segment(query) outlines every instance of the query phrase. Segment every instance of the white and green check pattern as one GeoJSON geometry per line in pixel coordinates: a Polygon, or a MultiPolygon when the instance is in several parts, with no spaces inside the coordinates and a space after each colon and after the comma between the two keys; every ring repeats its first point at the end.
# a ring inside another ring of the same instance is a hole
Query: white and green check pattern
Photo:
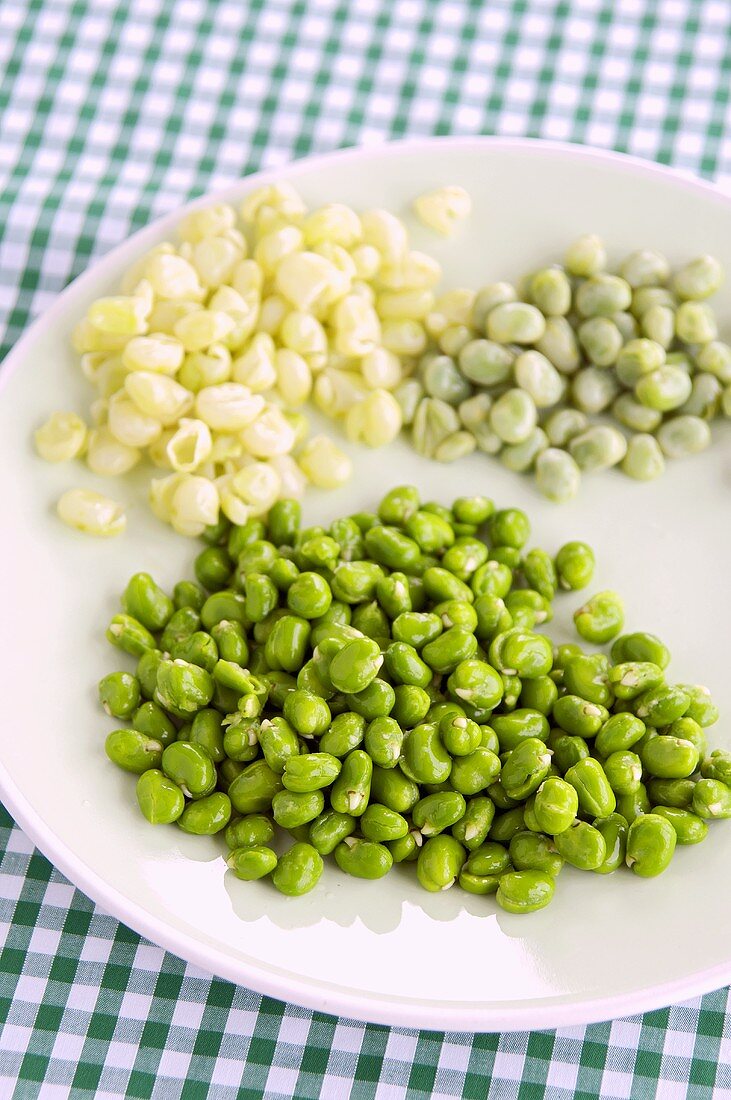
{"type": "MultiPolygon", "coordinates": [[[[564,139],[630,152],[726,182],[731,176],[731,6],[726,0],[78,0],[0,0],[0,338],[4,352],[60,289],[97,257],[150,219],[246,173],[310,153],[407,135],[492,133],[564,139]]],[[[731,1098],[731,1010],[728,989],[671,1009],[612,1023],[531,1034],[475,1035],[422,1033],[334,1019],[280,1003],[212,978],[146,942],[98,910],[56,872],[0,810],[0,1097],[52,1099],[90,1095],[168,1100],[428,1098],[639,1098],[731,1098]]]]}

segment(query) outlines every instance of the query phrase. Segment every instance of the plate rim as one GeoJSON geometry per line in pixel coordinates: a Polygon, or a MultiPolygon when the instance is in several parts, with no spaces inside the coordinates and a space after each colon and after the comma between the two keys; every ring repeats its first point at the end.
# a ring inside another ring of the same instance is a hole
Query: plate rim
{"type": "MultiPolygon", "coordinates": [[[[282,976],[267,966],[234,960],[224,951],[177,930],[114,887],[57,839],[10,775],[0,756],[0,799],[21,828],[56,869],[103,910],[155,944],[212,975],[311,1010],[365,1022],[435,1031],[464,1031],[480,1033],[535,1030],[594,1023],[649,1011],[718,989],[731,981],[731,959],[695,974],[626,993],[586,998],[573,1003],[554,996],[522,1006],[451,1002],[427,1002],[323,985],[295,975],[282,976]]],[[[731,197],[713,183],[633,155],[557,141],[515,137],[446,135],[393,140],[329,151],[258,171],[197,197],[156,218],[101,255],[59,293],[19,337],[0,367],[0,394],[25,358],[26,346],[32,344],[38,333],[64,316],[67,298],[80,293],[97,278],[102,265],[112,266],[127,253],[139,253],[151,239],[174,227],[186,213],[214,202],[234,201],[251,189],[284,178],[295,181],[302,174],[338,161],[396,158],[446,145],[493,154],[516,152],[584,160],[656,179],[731,208],[731,197]]]]}

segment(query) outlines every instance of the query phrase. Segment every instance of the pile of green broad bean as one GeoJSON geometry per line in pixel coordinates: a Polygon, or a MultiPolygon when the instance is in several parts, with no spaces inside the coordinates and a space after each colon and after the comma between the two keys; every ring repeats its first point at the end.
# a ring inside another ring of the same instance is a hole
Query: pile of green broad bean
{"type": "Polygon", "coordinates": [[[534,473],[538,491],[556,503],[571,499],[578,491],[582,473],[616,466],[632,478],[651,481],[665,470],[665,461],[698,453],[711,443],[709,421],[721,413],[731,417],[731,347],[718,339],[717,321],[708,300],[724,279],[720,263],[710,255],[701,256],[672,273],[668,259],[649,248],[630,254],[611,275],[601,239],[590,234],[571,244],[561,265],[543,268],[527,275],[518,289],[506,281],[487,285],[476,293],[455,292],[454,307],[441,325],[432,323],[433,344],[420,360],[417,372],[395,391],[417,452],[449,462],[477,450],[498,456],[510,470],[534,473]]]}
{"type": "Polygon", "coordinates": [[[418,882],[432,892],[458,885],[474,895],[496,894],[498,905],[512,913],[534,912],[549,903],[563,863],[604,874],[627,864],[637,876],[652,877],[667,868],[676,845],[703,841],[711,819],[731,817],[731,752],[707,753],[705,729],[719,717],[706,687],[665,682],[670,653],[659,639],[647,633],[624,633],[623,603],[614,592],[597,592],[573,614],[577,632],[588,644],[612,643],[610,655],[552,642],[536,629],[550,622],[555,594],[585,588],[592,580],[595,556],[584,542],[568,542],[554,555],[528,546],[530,522],[520,509],[498,509],[485,497],[460,498],[449,508],[421,501],[415,487],[390,490],[376,512],[335,519],[328,528],[302,527],[299,503],[279,501],[264,520],[233,526],[226,520],[207,531],[194,567],[197,581],[181,580],[170,597],[144,572],[131,577],[106,637],[137,660],[136,674],[112,671],[98,686],[106,713],[131,724],[108,735],[105,752],[114,763],[137,776],[137,801],[145,818],[203,836],[222,833],[229,848],[228,867],[242,880],[270,877],[283,894],[303,895],[318,882],[328,854],[346,874],[379,879],[396,863],[414,862],[418,882]],[[287,833],[295,842],[282,851],[287,833]]]}

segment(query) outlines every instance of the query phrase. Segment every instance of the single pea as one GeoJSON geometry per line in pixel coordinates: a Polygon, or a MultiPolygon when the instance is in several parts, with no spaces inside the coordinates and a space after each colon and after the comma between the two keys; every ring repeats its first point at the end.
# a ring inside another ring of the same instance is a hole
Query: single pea
{"type": "Polygon", "coordinates": [[[411,595],[406,574],[397,572],[380,579],[376,586],[376,597],[381,608],[390,619],[394,619],[402,613],[411,611],[412,607],[411,595]]]}
{"type": "Polygon", "coordinates": [[[139,776],[136,789],[137,802],[142,813],[151,824],[171,824],[180,817],[185,807],[185,800],[182,789],[160,770],[153,767],[139,776]]]}
{"type": "Polygon", "coordinates": [[[670,662],[670,653],[666,646],[654,635],[642,632],[636,632],[631,634],[621,635],[614,642],[611,649],[611,658],[615,663],[634,662],[647,662],[655,664],[663,671],[670,662]]]}
{"type": "Polygon", "coordinates": [[[530,631],[535,625],[550,621],[553,616],[551,603],[536,590],[528,588],[514,588],[505,598],[506,607],[514,619],[514,627],[530,631]]]}
{"type": "Polygon", "coordinates": [[[190,742],[201,746],[216,764],[221,763],[226,757],[224,745],[224,734],[222,726],[222,717],[215,709],[207,708],[198,712],[193,719],[191,725],[190,742]]]}
{"type": "Polygon", "coordinates": [[[366,728],[364,742],[366,751],[376,765],[387,768],[395,767],[400,757],[403,743],[404,735],[403,731],[397,722],[391,717],[381,717],[370,722],[366,728]]]}
{"type": "MultiPolygon", "coordinates": [[[[507,846],[514,835],[525,828],[524,809],[522,805],[516,805],[495,817],[488,834],[491,840],[507,846]]],[[[488,791],[495,802],[492,786],[488,791]]]]}
{"type": "Polygon", "coordinates": [[[353,833],[356,828],[356,821],[351,815],[338,812],[334,810],[326,810],[312,821],[309,827],[309,843],[322,855],[331,854],[339,844],[353,833]]]}
{"type": "Polygon", "coordinates": [[[504,546],[520,549],[524,546],[530,536],[530,523],[525,513],[519,509],[502,509],[493,513],[488,522],[488,536],[493,547],[504,546]]]}
{"type": "Polygon", "coordinates": [[[424,688],[428,686],[432,678],[432,671],[429,667],[420,657],[416,649],[406,643],[400,642],[393,642],[389,646],[384,655],[385,668],[393,683],[412,684],[424,688]]]}
{"type": "Polygon", "coordinates": [[[512,751],[520,742],[530,738],[537,738],[542,741],[546,741],[549,733],[549,724],[546,716],[538,711],[527,709],[519,708],[508,714],[494,715],[489,722],[498,738],[501,752],[512,751]]]}
{"type": "Polygon", "coordinates": [[[288,694],[284,700],[283,713],[286,720],[294,730],[304,737],[319,736],[327,730],[331,721],[331,711],[326,701],[308,691],[297,688],[288,694]]]}
{"type": "Polygon", "coordinates": [[[596,870],[602,865],[607,855],[605,838],[599,830],[586,822],[577,819],[570,827],[555,836],[554,842],[558,852],[566,862],[581,870],[596,870]]]}
{"type": "Polygon", "coordinates": [[[580,589],[589,584],[593,575],[595,564],[595,557],[591,548],[585,542],[573,541],[565,544],[557,552],[555,562],[557,576],[560,587],[573,590],[580,589]]]}
{"type": "Polygon", "coordinates": [[[570,693],[581,697],[590,702],[609,707],[614,701],[614,692],[609,682],[610,662],[604,654],[578,654],[565,662],[563,680],[565,689],[570,693]]]}
{"type": "Polygon", "coordinates": [[[527,831],[522,831],[514,835],[510,842],[509,849],[509,854],[512,864],[516,871],[533,870],[542,872],[554,878],[560,873],[564,862],[563,858],[557,851],[553,840],[549,837],[538,833],[527,831]]]}
{"type": "Polygon", "coordinates": [[[625,752],[637,744],[646,732],[646,728],[643,722],[635,716],[629,713],[618,713],[610,716],[604,723],[596,736],[595,743],[596,752],[601,756],[608,757],[617,752],[625,752]]]}
{"type": "Polygon", "coordinates": [[[166,659],[161,651],[156,649],[150,649],[144,651],[139,658],[136,669],[136,676],[140,686],[141,695],[148,699],[152,700],[156,688],[158,668],[162,660],[166,659]]]}
{"type": "Polygon", "coordinates": [[[399,725],[404,730],[412,728],[425,719],[431,702],[430,697],[425,690],[411,685],[397,685],[394,689],[395,700],[390,715],[399,725]]]}
{"type": "Polygon", "coordinates": [[[324,865],[321,855],[308,843],[298,842],[286,851],[279,859],[272,873],[272,881],[277,890],[288,896],[301,896],[314,888],[321,877],[324,865]]]}
{"type": "Polygon", "coordinates": [[[272,802],[272,814],[277,824],[286,829],[294,829],[311,822],[322,814],[325,804],[325,797],[320,789],[304,792],[298,792],[287,790],[278,791],[274,796],[272,802]]]}
{"type": "Polygon", "coordinates": [[[236,621],[242,624],[246,624],[246,603],[245,598],[241,593],[226,589],[210,594],[201,610],[200,617],[202,625],[210,633],[217,623],[224,621],[236,621]]]}
{"type": "Polygon", "coordinates": [[[511,613],[507,610],[504,600],[497,596],[486,593],[477,596],[474,606],[478,621],[474,631],[477,638],[482,642],[491,642],[498,634],[503,633],[512,627],[513,621],[511,613]]]}
{"type": "Polygon", "coordinates": [[[164,744],[147,734],[134,729],[125,728],[112,731],[107,737],[105,743],[105,751],[110,760],[124,770],[139,775],[150,769],[160,769],[164,744]]]}
{"type": "Polygon", "coordinates": [[[279,775],[283,773],[288,760],[299,755],[300,751],[299,741],[296,732],[285,718],[279,716],[262,721],[258,730],[258,741],[266,761],[270,768],[279,775]]]}
{"type": "Polygon", "coordinates": [[[304,662],[310,631],[309,623],[299,616],[285,615],[276,621],[265,643],[265,656],[270,668],[283,670],[289,672],[297,672],[304,662]]]}
{"type": "Polygon", "coordinates": [[[265,537],[266,531],[264,523],[258,519],[251,519],[240,525],[234,525],[230,530],[227,541],[227,549],[232,559],[237,560],[240,554],[246,546],[265,537]]]}
{"type": "Polygon", "coordinates": [[[287,592],[291,586],[300,574],[300,572],[295,562],[287,558],[280,557],[271,566],[268,574],[269,578],[280,592],[287,592]]]}
{"type": "MultiPolygon", "coordinates": [[[[645,691],[634,700],[632,705],[635,714],[644,721],[647,726],[662,727],[668,725],[685,714],[690,702],[689,696],[678,686],[667,685],[663,684],[645,691]]],[[[666,776],[670,778],[677,778],[680,776],[666,776]]]]}
{"type": "Polygon", "coordinates": [[[392,841],[387,841],[386,845],[392,856],[394,863],[415,862],[418,858],[419,851],[423,842],[421,835],[418,830],[413,829],[408,832],[404,836],[392,841]]]}
{"type": "Polygon", "coordinates": [[[409,824],[406,818],[382,804],[371,803],[366,809],[359,822],[359,827],[364,837],[369,840],[380,843],[400,839],[409,833],[409,824]]]}
{"type": "Polygon", "coordinates": [[[199,585],[192,581],[187,580],[183,580],[176,583],[173,590],[173,603],[176,610],[185,607],[191,608],[199,613],[207,596],[199,585]]]}
{"type": "Polygon", "coordinates": [[[605,368],[611,366],[615,363],[623,345],[622,334],[616,324],[610,317],[602,316],[596,316],[583,321],[579,326],[577,332],[579,341],[589,361],[598,367],[605,368]]]}
{"type": "Polygon", "coordinates": [[[270,811],[274,795],[283,788],[281,777],[271,769],[265,760],[260,759],[249,764],[233,781],[228,791],[233,807],[240,814],[264,813],[270,811]]]}
{"type": "Polygon", "coordinates": [[[471,579],[470,585],[476,599],[485,594],[503,598],[507,596],[513,584],[513,572],[507,565],[502,562],[491,559],[476,570],[471,579]]]}
{"type": "Polygon", "coordinates": [[[382,566],[407,572],[420,561],[421,553],[419,545],[411,538],[395,527],[386,525],[378,525],[369,529],[365,535],[365,546],[371,558],[382,566]]]}
{"type": "Polygon", "coordinates": [[[546,777],[551,763],[551,751],[542,740],[535,738],[528,738],[515,747],[507,756],[500,774],[502,786],[508,796],[517,800],[523,800],[536,791],[546,777]]]}
{"type": "Polygon", "coordinates": [[[442,834],[426,841],[420,850],[417,862],[417,877],[421,886],[431,892],[438,892],[450,888],[458,878],[466,857],[465,849],[453,836],[442,834]]]}
{"type": "Polygon", "coordinates": [[[329,786],[337,779],[342,767],[341,761],[328,753],[315,752],[297,756],[292,756],[287,759],[282,776],[282,783],[287,790],[299,793],[309,793],[329,786]]]}
{"type": "Polygon", "coordinates": [[[220,546],[208,546],[194,559],[194,569],[196,577],[201,586],[211,592],[218,591],[227,587],[234,568],[234,563],[226,549],[220,546]]]}
{"type": "Polygon", "coordinates": [[[471,853],[485,843],[495,815],[495,805],[488,796],[477,796],[471,798],[467,801],[465,811],[462,817],[451,826],[451,834],[471,853]]]}
{"type": "Polygon", "coordinates": [[[356,693],[343,696],[346,707],[363,716],[367,721],[371,721],[375,718],[389,716],[395,702],[395,692],[391,684],[377,676],[367,687],[356,693]]]}
{"type": "Polygon", "coordinates": [[[186,832],[196,835],[214,835],[225,829],[230,819],[232,810],[231,803],[228,795],[220,791],[216,791],[209,795],[187,805],[177,820],[178,826],[186,832]]]}
{"type": "Polygon", "coordinates": [[[412,821],[425,837],[432,836],[443,832],[461,819],[465,815],[466,805],[464,797],[458,791],[445,791],[437,793],[429,794],[419,800],[414,807],[412,813],[412,821]]]}
{"type": "Polygon", "coordinates": [[[437,725],[429,723],[422,723],[405,734],[402,748],[401,767],[407,777],[418,783],[440,783],[449,778],[453,764],[441,741],[437,725]]]}
{"type": "Polygon", "coordinates": [[[731,786],[731,753],[725,750],[714,750],[706,759],[702,760],[700,770],[703,777],[721,781],[730,786],[731,786]]]}
{"type": "Polygon", "coordinates": [[[129,719],[140,705],[141,695],[140,683],[137,677],[127,672],[114,672],[107,675],[100,680],[98,689],[100,701],[106,713],[114,718],[129,719]]]}
{"type": "Polygon", "coordinates": [[[552,668],[553,658],[553,650],[550,640],[543,635],[529,631],[512,630],[506,633],[504,644],[499,647],[499,662],[496,667],[502,672],[525,679],[547,675],[552,668]]]}
{"type": "Polygon", "coordinates": [[[248,718],[235,711],[224,720],[223,743],[224,751],[227,757],[241,763],[247,763],[255,760],[259,753],[259,738],[261,726],[260,720],[256,717],[248,718]]]}
{"type": "Polygon", "coordinates": [[[165,713],[163,709],[153,702],[147,701],[138,708],[131,719],[133,727],[137,732],[142,733],[160,742],[165,746],[177,739],[177,731],[171,720],[165,713]]]}
{"type": "Polygon", "coordinates": [[[581,470],[572,455],[557,447],[548,447],[538,455],[535,465],[536,486],[541,494],[555,503],[564,503],[574,498],[578,493],[581,477],[581,470]]]}
{"type": "Polygon", "coordinates": [[[231,850],[227,858],[227,865],[237,878],[247,881],[253,881],[263,878],[274,871],[277,866],[277,857],[274,851],[263,844],[256,844],[237,847],[231,850]]]}
{"type": "Polygon", "coordinates": [[[211,635],[203,631],[198,631],[175,643],[170,654],[173,660],[180,660],[197,665],[212,674],[219,659],[218,647],[211,635]]]}
{"type": "Polygon", "coordinates": [[[613,666],[609,671],[608,677],[617,698],[624,700],[632,700],[648,689],[658,687],[663,683],[664,677],[662,669],[652,662],[628,661],[613,666]]]}
{"type": "Polygon", "coordinates": [[[383,769],[377,766],[373,766],[370,782],[370,789],[374,800],[401,814],[407,814],[413,807],[419,799],[420,793],[417,783],[406,776],[399,768],[393,769],[383,769]]]}
{"type": "Polygon", "coordinates": [[[207,706],[213,697],[214,681],[208,672],[196,665],[178,659],[174,661],[164,660],[160,662],[157,672],[155,698],[167,711],[181,718],[191,717],[199,710],[207,706]]]}
{"type": "Polygon", "coordinates": [[[278,556],[277,548],[269,541],[264,538],[250,541],[240,552],[237,557],[237,575],[243,579],[250,573],[268,573],[269,569],[278,556]]]}
{"type": "Polygon", "coordinates": [[[462,704],[467,703],[479,709],[492,710],[497,706],[503,695],[503,682],[497,671],[483,661],[475,659],[468,659],[460,662],[452,672],[447,681],[447,687],[451,696],[456,698],[462,704]]]}
{"type": "Polygon", "coordinates": [[[591,755],[585,739],[578,735],[569,735],[559,728],[552,731],[548,739],[548,744],[553,753],[553,765],[564,775],[572,766],[591,755]]]}
{"type": "Polygon", "coordinates": [[[595,736],[609,716],[606,708],[598,704],[590,703],[574,695],[563,695],[557,700],[553,709],[553,719],[564,731],[570,734],[585,737],[595,736]]]}
{"type": "Polygon", "coordinates": [[[703,760],[707,752],[707,739],[703,728],[691,718],[686,716],[677,719],[664,729],[663,733],[670,736],[693,744],[697,751],[699,760],[703,760]]]}
{"type": "Polygon", "coordinates": [[[595,595],[574,613],[574,621],[577,632],[586,640],[595,644],[604,644],[614,638],[621,631],[624,621],[624,608],[622,600],[615,592],[604,591],[595,595]]]}
{"type": "Polygon", "coordinates": [[[439,636],[443,629],[442,621],[438,616],[430,612],[419,612],[412,611],[399,614],[392,623],[393,640],[411,645],[416,649],[421,649],[425,645],[439,636]]]}
{"type": "Polygon", "coordinates": [[[382,499],[378,508],[378,517],[383,524],[403,525],[420,507],[420,497],[418,489],[412,485],[404,485],[393,488],[382,499]]]}
{"type": "Polygon", "coordinates": [[[670,821],[654,812],[637,817],[630,825],[627,837],[626,863],[634,873],[642,877],[654,877],[666,869],[672,858],[676,844],[676,833],[670,821]]]}
{"type": "Polygon", "coordinates": [[[555,887],[553,878],[548,874],[538,870],[527,869],[507,872],[500,877],[496,894],[496,899],[500,907],[509,913],[518,914],[534,912],[547,906],[552,899],[555,887]]]}
{"type": "Polygon", "coordinates": [[[135,657],[141,657],[146,651],[155,650],[157,645],[154,636],[143,624],[128,614],[121,614],[113,617],[107,629],[106,634],[107,639],[114,645],[135,657]]]}
{"type": "Polygon", "coordinates": [[[624,864],[626,855],[626,846],[628,827],[627,821],[618,813],[613,813],[607,817],[595,820],[593,824],[595,829],[600,832],[605,841],[606,855],[602,863],[595,868],[596,872],[602,874],[612,873],[624,864]]]}
{"type": "MultiPolygon", "coordinates": [[[[359,818],[365,810],[369,802],[373,772],[373,763],[367,753],[359,749],[355,749],[346,757],[341,766],[338,760],[339,773],[335,779],[330,794],[330,802],[333,809],[341,813],[346,813],[359,818]]],[[[381,795],[378,800],[384,804],[390,805],[381,795]]],[[[388,806],[398,811],[398,807],[388,806]]]]}
{"type": "Polygon", "coordinates": [[[469,585],[447,569],[437,566],[430,566],[424,570],[422,580],[425,596],[434,603],[438,603],[448,600],[463,600],[471,603],[474,602],[474,594],[469,585]]]}
{"type": "Polygon", "coordinates": [[[295,499],[283,499],[275,503],[270,510],[267,517],[267,524],[269,537],[272,543],[277,546],[287,545],[291,546],[295,543],[301,524],[301,504],[295,499]]]}
{"type": "Polygon", "coordinates": [[[558,696],[558,690],[553,680],[548,676],[540,676],[526,680],[522,683],[519,701],[521,707],[539,711],[545,715],[549,715],[558,696]]]}
{"type": "MultiPolygon", "coordinates": [[[[653,778],[648,781],[647,788],[649,800],[652,805],[663,805],[686,809],[690,807],[695,790],[695,780],[689,779],[674,780],[653,778]]],[[[717,775],[712,778],[719,778],[717,775]]]]}
{"type": "Polygon", "coordinates": [[[148,573],[137,573],[131,577],[123,594],[121,603],[124,611],[139,622],[150,631],[158,631],[163,629],[175,610],[173,602],[155,582],[148,573]]]}
{"type": "Polygon", "coordinates": [[[372,639],[363,637],[353,640],[346,644],[330,663],[329,674],[333,685],[337,690],[352,694],[359,692],[374,680],[383,662],[379,646],[372,639]]]}
{"type": "MultiPolygon", "coordinates": [[[[579,761],[566,772],[565,779],[577,792],[580,810],[589,816],[603,818],[614,812],[616,808],[616,797],[602,765],[595,758],[589,757],[579,761]]],[[[637,790],[641,774],[632,790],[637,790]]]]}
{"type": "Polygon", "coordinates": [[[554,776],[548,776],[537,789],[533,808],[537,823],[542,831],[550,835],[562,832],[572,824],[578,812],[578,795],[574,786],[564,780],[554,776]]]}
{"type": "Polygon", "coordinates": [[[566,271],[574,277],[587,278],[597,275],[606,267],[607,259],[605,247],[601,239],[596,235],[588,234],[578,238],[570,245],[565,254],[564,261],[566,271]]]}
{"type": "Polygon", "coordinates": [[[702,685],[679,684],[680,689],[689,697],[689,705],[685,712],[685,717],[689,718],[698,723],[703,728],[713,725],[718,719],[719,711],[712,699],[708,688],[702,685]]]}
{"type": "Polygon", "coordinates": [[[604,770],[608,781],[615,795],[629,795],[638,789],[641,782],[643,773],[642,762],[638,755],[628,750],[619,750],[610,754],[604,762],[604,770]]]}
{"type": "Polygon", "coordinates": [[[447,712],[439,719],[439,735],[448,753],[453,756],[467,756],[476,750],[482,743],[482,731],[476,723],[467,718],[464,714],[447,712]]]}
{"type": "Polygon", "coordinates": [[[178,741],[166,747],[162,755],[162,768],[166,775],[178,785],[186,796],[195,799],[204,797],[212,792],[216,784],[216,773],[214,764],[208,752],[198,744],[178,741]]]}
{"type": "Polygon", "coordinates": [[[287,605],[291,611],[305,619],[314,619],[326,613],[332,601],[332,593],[329,585],[325,579],[316,572],[305,571],[299,574],[288,589],[287,594],[287,605]]]}
{"type": "Polygon", "coordinates": [[[268,845],[274,837],[274,827],[269,817],[261,814],[250,814],[232,820],[226,828],[224,838],[229,849],[233,849],[246,846],[259,846],[268,845]]]}
{"type": "Polygon", "coordinates": [[[423,661],[436,673],[445,674],[454,672],[461,663],[469,660],[475,654],[477,647],[477,641],[473,633],[463,627],[455,626],[445,631],[432,641],[427,643],[422,649],[421,654],[423,661]]]}
{"type": "Polygon", "coordinates": [[[347,710],[333,718],[330,728],[321,736],[319,743],[320,750],[339,758],[345,757],[350,752],[361,744],[364,738],[366,723],[363,717],[347,710]]]}
{"type": "Polygon", "coordinates": [[[222,620],[211,629],[211,636],[216,644],[219,658],[243,666],[247,665],[249,657],[249,650],[243,626],[240,622],[234,621],[222,620]]]}
{"type": "Polygon", "coordinates": [[[698,780],[695,786],[691,807],[694,813],[704,819],[721,819],[731,817],[731,789],[724,783],[719,780],[705,777],[698,780]]]}
{"type": "Polygon", "coordinates": [[[617,812],[630,824],[638,817],[650,813],[651,809],[650,801],[648,796],[647,789],[643,783],[639,788],[628,795],[622,795],[617,798],[617,812]]]}
{"type": "Polygon", "coordinates": [[[651,813],[665,818],[672,826],[675,831],[677,843],[681,845],[692,845],[700,843],[706,838],[708,831],[707,822],[697,815],[687,809],[670,806],[656,805],[651,813]]]}
{"type": "Polygon", "coordinates": [[[385,845],[371,840],[347,836],[334,850],[335,860],[342,871],[355,877],[367,879],[378,879],[384,877],[393,866],[393,857],[385,845]]]}

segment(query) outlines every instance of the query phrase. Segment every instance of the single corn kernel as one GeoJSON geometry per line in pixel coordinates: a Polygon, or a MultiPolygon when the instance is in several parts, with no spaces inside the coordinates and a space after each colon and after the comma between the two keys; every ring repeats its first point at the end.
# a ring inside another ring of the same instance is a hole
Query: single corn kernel
{"type": "Polygon", "coordinates": [[[178,472],[191,473],[210,457],[212,449],[212,437],[209,427],[202,420],[191,418],[181,418],[177,427],[168,440],[165,446],[165,454],[171,467],[178,472]]]}
{"type": "Polygon", "coordinates": [[[329,241],[349,249],[362,239],[362,231],[360,218],[350,207],[339,203],[330,203],[319,208],[307,216],[303,225],[303,231],[306,244],[312,246],[324,241],[329,241]]]}
{"type": "Polygon", "coordinates": [[[288,348],[279,348],[274,355],[274,366],[276,374],[276,388],[286,406],[296,406],[305,402],[309,396],[312,389],[312,374],[306,361],[302,356],[288,348]]]}
{"type": "Polygon", "coordinates": [[[258,394],[252,394],[247,387],[235,382],[230,382],[217,386],[205,387],[199,391],[195,399],[195,412],[197,417],[202,420],[215,431],[230,432],[239,432],[253,421],[264,408],[264,399],[258,394]]]}
{"type": "Polygon", "coordinates": [[[133,448],[146,447],[158,439],[162,431],[162,425],[159,419],[142,411],[126,394],[124,390],[120,390],[108,400],[108,427],[113,436],[121,443],[133,448]]]}
{"type": "Polygon", "coordinates": [[[282,411],[276,405],[269,405],[255,420],[241,431],[240,436],[246,451],[257,458],[268,458],[290,452],[295,444],[295,433],[282,411]]]}
{"type": "Polygon", "coordinates": [[[262,393],[271,389],[277,382],[277,373],[274,362],[275,345],[271,336],[266,333],[258,333],[250,342],[245,352],[234,360],[232,364],[232,375],[235,382],[245,385],[254,393],[262,393]]]}
{"type": "Polygon", "coordinates": [[[147,329],[147,318],[152,307],[142,297],[122,295],[97,299],[89,308],[87,316],[92,326],[103,333],[108,333],[113,336],[133,336],[145,333],[147,329]]]}
{"type": "Polygon", "coordinates": [[[119,476],[125,474],[137,464],[141,456],[140,450],[119,441],[107,427],[100,427],[89,432],[86,459],[89,469],[96,474],[103,476],[119,476]]]}
{"type": "Polygon", "coordinates": [[[156,298],[200,301],[206,292],[200,284],[197,271],[189,261],[176,254],[159,253],[151,256],[144,270],[144,275],[151,285],[156,298]]]}
{"type": "Polygon", "coordinates": [[[87,429],[83,420],[76,413],[57,411],[33,434],[37,452],[45,461],[52,462],[66,461],[78,456],[83,452],[87,438],[87,429]]]}
{"type": "Polygon", "coordinates": [[[185,350],[179,340],[164,333],[155,333],[148,336],[133,337],[126,345],[122,352],[121,362],[126,371],[150,371],[173,376],[183,364],[185,350]]]}
{"type": "Polygon", "coordinates": [[[218,491],[214,483],[205,477],[189,474],[184,474],[172,493],[169,510],[170,514],[170,523],[176,532],[193,537],[199,536],[207,526],[214,525],[218,519],[220,505],[218,491]]]}
{"type": "Polygon", "coordinates": [[[124,531],[126,523],[123,506],[117,502],[96,492],[80,489],[72,489],[64,493],[57,503],[57,513],[62,521],[69,526],[86,533],[100,537],[112,537],[124,531]]]}
{"type": "Polygon", "coordinates": [[[352,475],[352,461],[331,439],[323,435],[316,435],[309,440],[299,457],[299,465],[312,484],[322,489],[335,489],[346,483],[352,475]]]}
{"type": "Polygon", "coordinates": [[[351,408],[346,415],[345,427],[348,438],[354,441],[361,441],[374,448],[393,442],[401,429],[403,419],[401,409],[395,397],[386,390],[375,390],[360,403],[351,408]]]}
{"type": "Polygon", "coordinates": [[[204,309],[187,315],[178,320],[174,327],[174,334],[181,342],[186,350],[191,352],[202,350],[223,339],[234,329],[235,323],[232,317],[220,310],[208,310],[204,309]]]}
{"type": "Polygon", "coordinates": [[[413,209],[423,224],[444,236],[451,236],[459,222],[469,217],[472,208],[471,197],[461,186],[449,185],[427,192],[416,198],[413,203],[413,209]]]}
{"type": "Polygon", "coordinates": [[[126,392],[140,411],[158,420],[165,426],[169,426],[177,422],[181,416],[185,415],[193,405],[194,395],[183,386],[173,379],[155,372],[135,371],[126,376],[124,386],[126,392]]]}
{"type": "Polygon", "coordinates": [[[211,235],[215,235],[224,233],[235,226],[236,216],[234,209],[229,204],[219,203],[193,211],[183,218],[177,228],[178,234],[182,240],[197,242],[211,235]]]}

